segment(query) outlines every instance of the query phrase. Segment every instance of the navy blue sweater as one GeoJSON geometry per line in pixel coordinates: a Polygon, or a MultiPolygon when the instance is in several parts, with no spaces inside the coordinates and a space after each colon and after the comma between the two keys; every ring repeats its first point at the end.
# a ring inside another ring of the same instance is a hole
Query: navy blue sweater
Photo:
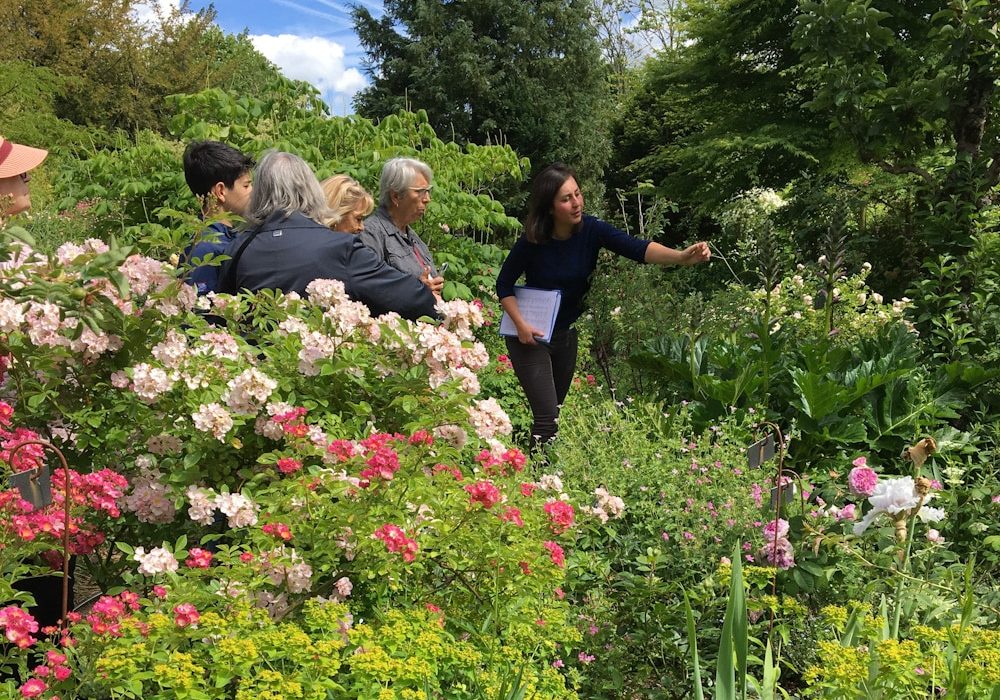
{"type": "Polygon", "coordinates": [[[544,244],[533,244],[522,237],[512,247],[497,277],[496,288],[499,299],[513,296],[515,283],[524,273],[527,286],[545,289],[558,289],[563,294],[555,325],[556,329],[567,328],[583,313],[583,299],[590,287],[590,279],[597,266],[598,254],[601,248],[606,248],[620,255],[642,263],[650,241],[636,238],[593,216],[585,215],[580,228],[567,240],[553,240],[544,244]]]}

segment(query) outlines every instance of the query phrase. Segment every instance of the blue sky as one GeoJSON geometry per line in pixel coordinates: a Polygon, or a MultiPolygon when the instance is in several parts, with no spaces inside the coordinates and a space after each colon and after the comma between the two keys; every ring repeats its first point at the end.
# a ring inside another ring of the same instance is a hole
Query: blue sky
{"type": "MultiPolygon", "coordinates": [[[[382,15],[382,0],[353,0],[346,2],[335,0],[214,0],[212,4],[216,11],[216,23],[226,32],[235,34],[247,29],[256,48],[278,66],[289,77],[308,81],[318,88],[334,114],[348,114],[353,112],[351,101],[353,95],[367,84],[362,68],[364,55],[353,29],[350,12],[354,3],[367,7],[376,18],[382,15]]],[[[191,0],[190,5],[194,11],[209,6],[209,0],[191,0]]],[[[177,7],[179,0],[158,0],[161,4],[177,7]]]]}
{"type": "MultiPolygon", "coordinates": [[[[368,83],[363,70],[364,55],[354,32],[350,14],[352,6],[356,4],[366,7],[376,18],[383,15],[383,0],[213,0],[217,24],[226,32],[236,34],[246,29],[256,48],[280,68],[287,77],[308,81],[318,88],[334,115],[353,114],[352,97],[368,83]]],[[[155,23],[155,6],[177,9],[182,0],[146,0],[137,4],[135,12],[139,19],[155,23]]],[[[637,57],[648,53],[657,44],[656,33],[638,32],[632,35],[637,57]]],[[[190,0],[190,8],[196,11],[208,6],[211,0],[190,0]]],[[[638,18],[622,14],[622,28],[633,26],[638,18]]],[[[653,7],[661,4],[661,0],[652,0],[653,7]]]]}

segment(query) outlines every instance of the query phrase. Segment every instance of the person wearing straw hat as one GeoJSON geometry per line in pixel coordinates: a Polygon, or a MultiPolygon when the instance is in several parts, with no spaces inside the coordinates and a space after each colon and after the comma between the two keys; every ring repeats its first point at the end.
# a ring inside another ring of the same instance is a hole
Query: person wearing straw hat
{"type": "Polygon", "coordinates": [[[14,143],[0,136],[0,223],[5,218],[28,210],[31,206],[31,199],[28,184],[30,180],[30,172],[46,158],[48,151],[14,143]]]}

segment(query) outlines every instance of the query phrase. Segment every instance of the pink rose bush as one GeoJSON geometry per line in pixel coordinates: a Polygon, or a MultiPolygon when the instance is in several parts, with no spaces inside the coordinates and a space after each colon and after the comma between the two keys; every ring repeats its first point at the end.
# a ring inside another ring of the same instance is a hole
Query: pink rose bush
{"type": "MultiPolygon", "coordinates": [[[[107,581],[123,593],[101,596],[85,614],[72,613],[66,628],[46,637],[19,605],[0,606],[0,626],[9,641],[27,650],[73,648],[68,660],[20,676],[26,692],[46,696],[110,696],[141,676],[160,679],[163,689],[145,680],[141,697],[174,697],[168,673],[152,670],[153,653],[190,654],[202,668],[229,670],[227,644],[282,625],[301,625],[322,648],[312,649],[306,665],[328,659],[339,666],[312,672],[310,683],[349,682],[353,645],[354,619],[380,620],[390,611],[438,606],[434,627],[459,633],[450,621],[477,619],[486,605],[549,623],[531,631],[541,650],[572,639],[567,603],[555,595],[575,540],[576,512],[555,477],[526,482],[526,455],[502,442],[511,433],[511,422],[495,399],[479,396],[478,374],[490,360],[474,333],[483,322],[481,306],[458,301],[442,303],[443,323],[409,322],[391,314],[376,319],[335,281],[314,281],[308,300],[292,295],[250,299],[213,295],[197,300],[198,309],[223,319],[215,328],[196,313],[193,289],[179,283],[173,267],[129,251],[91,241],[65,246],[49,260],[22,245],[12,246],[0,274],[0,327],[10,359],[6,373],[27,390],[18,400],[30,414],[34,426],[59,407],[62,424],[52,433],[70,461],[73,553],[119,551],[107,581]],[[42,293],[25,282],[41,279],[52,285],[42,293]],[[77,654],[89,677],[77,677],[77,654]]],[[[53,505],[36,513],[12,491],[0,492],[0,545],[16,541],[20,553],[58,551],[63,470],[53,469],[53,505]]],[[[11,408],[0,405],[3,432],[0,456],[28,469],[50,458],[31,446],[9,456],[18,442],[35,434],[13,426],[11,408]]],[[[553,661],[549,650],[525,666],[536,676],[553,661]]]]}

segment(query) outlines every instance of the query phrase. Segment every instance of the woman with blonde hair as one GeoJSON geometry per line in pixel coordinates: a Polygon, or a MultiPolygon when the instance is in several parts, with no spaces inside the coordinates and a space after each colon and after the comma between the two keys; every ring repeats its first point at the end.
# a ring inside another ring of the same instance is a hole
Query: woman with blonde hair
{"type": "Polygon", "coordinates": [[[364,219],[374,210],[374,201],[372,196],[353,178],[347,175],[335,175],[323,181],[321,185],[329,207],[333,212],[333,217],[325,223],[333,230],[353,234],[360,234],[364,229],[364,219]]]}

